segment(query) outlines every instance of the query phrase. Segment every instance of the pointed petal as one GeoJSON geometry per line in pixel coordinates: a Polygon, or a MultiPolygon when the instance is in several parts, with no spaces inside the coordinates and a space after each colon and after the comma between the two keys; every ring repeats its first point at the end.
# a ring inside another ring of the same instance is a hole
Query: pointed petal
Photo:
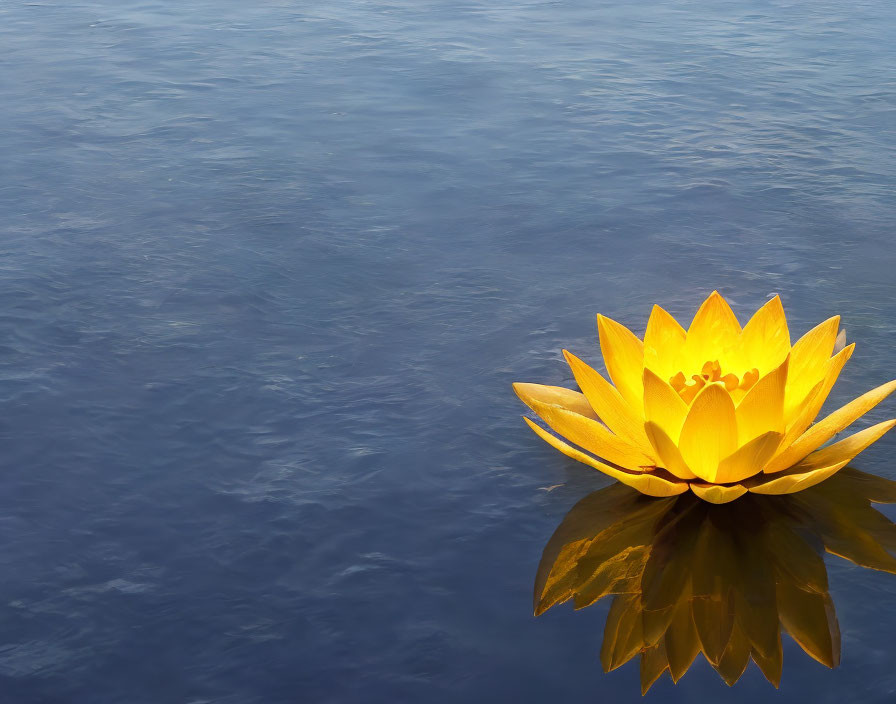
{"type": "Polygon", "coordinates": [[[598,314],[597,319],[601,351],[610,377],[622,396],[639,415],[642,411],[642,397],[643,343],[628,328],[609,318],[598,314]]]}
{"type": "MultiPolygon", "coordinates": [[[[734,606],[738,623],[754,649],[770,657],[779,647],[780,635],[779,622],[775,600],[775,571],[764,543],[768,535],[768,528],[757,526],[757,530],[752,530],[748,540],[738,541],[738,563],[739,571],[738,586],[735,592],[734,606]]],[[[752,511],[746,511],[742,516],[751,515],[752,511]]]]}
{"type": "Polygon", "coordinates": [[[714,666],[729,687],[734,685],[744,672],[749,661],[750,655],[750,643],[737,622],[735,623],[725,650],[718,664],[714,666]]]}
{"type": "Polygon", "coordinates": [[[826,593],[822,594],[802,590],[787,580],[783,580],[777,584],[777,601],[782,625],[808,655],[830,668],[837,667],[840,659],[840,633],[839,626],[830,596],[826,593]]]}
{"type": "Polygon", "coordinates": [[[687,334],[675,318],[662,308],[655,305],[649,318],[644,338],[644,365],[655,371],[661,376],[671,376],[680,369],[681,355],[686,339],[687,334]]]}
{"type": "Polygon", "coordinates": [[[704,519],[700,528],[693,554],[691,577],[693,617],[704,654],[712,664],[718,664],[725,650],[731,636],[735,618],[732,599],[732,588],[737,582],[739,560],[737,547],[732,533],[719,518],[728,514],[728,510],[722,513],[703,510],[704,519]]]}
{"type": "Polygon", "coordinates": [[[789,362],[786,356],[784,360],[778,367],[761,378],[746,394],[736,408],[736,414],[738,430],[738,444],[743,445],[754,438],[768,431],[777,431],[783,435],[785,428],[783,412],[789,362]]]}
{"type": "Polygon", "coordinates": [[[696,476],[689,468],[682,457],[678,447],[659,426],[649,420],[645,425],[646,432],[656,452],[659,456],[660,465],[676,477],[687,480],[696,478],[696,476]]]}
{"type": "Polygon", "coordinates": [[[723,483],[738,482],[761,473],[764,466],[774,453],[783,437],[782,433],[776,432],[768,432],[755,438],[721,461],[715,482],[723,483]]]}
{"type": "MultiPolygon", "coordinates": [[[[778,450],[779,456],[802,435],[819,413],[845,364],[851,356],[855,348],[854,344],[847,347],[829,360],[824,379],[816,384],[803,401],[796,407],[788,409],[786,396],[785,400],[785,422],[787,426],[787,430],[778,450]]],[[[785,460],[781,460],[776,455],[765,469],[765,473],[773,473],[785,470],[790,466],[785,460]]]]}
{"type": "Polygon", "coordinates": [[[682,456],[693,473],[708,482],[715,483],[720,461],[736,450],[737,432],[734,403],[722,384],[712,383],[704,387],[693,401],[682,429],[679,446],[682,456]]]}
{"type": "Polygon", "coordinates": [[[781,645],[780,633],[779,632],[777,650],[770,655],[764,655],[754,648],[751,653],[752,658],[768,681],[777,689],[780,685],[783,662],[783,653],[781,645]]]}
{"type": "Polygon", "coordinates": [[[833,475],[847,464],[848,460],[822,468],[794,474],[785,474],[767,475],[762,475],[756,478],[756,483],[749,486],[749,492],[767,495],[778,495],[798,492],[820,483],[833,475]]]}
{"type": "Polygon", "coordinates": [[[670,668],[665,650],[664,642],[661,639],[659,642],[647,648],[641,653],[640,668],[641,692],[643,696],[663,673],[670,668]]]}
{"type": "Polygon", "coordinates": [[[641,626],[641,610],[639,606],[639,594],[623,594],[615,597],[611,605],[606,621],[600,657],[604,671],[608,672],[617,668],[629,660],[644,647],[641,626]]]}
{"type": "Polygon", "coordinates": [[[657,462],[656,458],[643,452],[636,446],[624,439],[611,433],[607,428],[597,421],[589,419],[556,406],[529,399],[529,406],[558,434],[591,453],[612,463],[631,470],[638,471],[642,468],[655,466],[657,462]]]}
{"type": "Polygon", "coordinates": [[[672,481],[650,473],[635,474],[609,466],[589,456],[550,434],[528,418],[524,418],[529,427],[541,438],[564,454],[571,458],[588,465],[647,495],[662,497],[672,496],[686,492],[688,488],[687,482],[672,481]]]}
{"type": "Polygon", "coordinates": [[[715,504],[723,504],[733,501],[747,493],[747,488],[741,484],[727,485],[719,485],[696,482],[691,482],[689,485],[690,489],[700,498],[708,502],[715,504]]]}
{"type": "Polygon", "coordinates": [[[877,405],[896,390],[896,380],[878,387],[866,393],[832,413],[819,422],[813,425],[794,442],[775,458],[771,468],[771,472],[782,470],[794,465],[877,405]]]}
{"type": "Polygon", "coordinates": [[[541,402],[559,406],[567,410],[581,415],[587,418],[596,419],[597,417],[588,400],[584,394],[563,387],[551,386],[529,383],[516,382],[512,385],[514,390],[525,404],[531,406],[527,399],[533,399],[541,402]]]}
{"type": "Polygon", "coordinates": [[[616,389],[596,370],[565,349],[563,353],[579,386],[597,415],[615,434],[625,438],[645,451],[650,452],[649,442],[643,430],[643,421],[640,414],[627,403],[616,389]]]}
{"type": "Polygon", "coordinates": [[[786,406],[791,407],[805,397],[815,384],[824,378],[826,367],[833,350],[839,324],[840,316],[835,316],[820,324],[808,332],[794,344],[791,354],[786,406]]]}
{"type": "Polygon", "coordinates": [[[790,471],[797,472],[818,469],[843,461],[849,461],[889,431],[896,423],[896,419],[882,422],[861,431],[809,455],[796,465],[792,467],[790,471]]]}
{"type": "Polygon", "coordinates": [[[670,385],[649,369],[645,368],[643,373],[644,395],[644,415],[645,419],[658,425],[672,439],[676,441],[679,437],[682,425],[688,413],[688,406],[670,385]]]}
{"type": "Polygon", "coordinates": [[[741,327],[729,305],[717,291],[713,291],[697,312],[688,330],[685,348],[687,357],[695,368],[699,368],[704,362],[722,358],[725,352],[735,348],[740,338],[741,327]]]}
{"type": "Polygon", "coordinates": [[[691,611],[690,602],[687,598],[678,604],[671,623],[665,635],[665,647],[671,675],[673,682],[677,682],[689,668],[700,651],[700,645],[691,611]]]}
{"type": "Polygon", "coordinates": [[[743,361],[742,366],[747,367],[754,366],[764,373],[779,366],[791,349],[789,332],[782,304],[779,296],[775,296],[757,311],[743,329],[740,342],[740,354],[743,361]]]}
{"type": "Polygon", "coordinates": [[[801,491],[817,484],[830,477],[871,444],[896,425],[896,420],[889,420],[870,427],[830,446],[814,452],[783,474],[765,475],[756,478],[756,483],[749,488],[750,492],[762,494],[783,494],[801,491]]]}

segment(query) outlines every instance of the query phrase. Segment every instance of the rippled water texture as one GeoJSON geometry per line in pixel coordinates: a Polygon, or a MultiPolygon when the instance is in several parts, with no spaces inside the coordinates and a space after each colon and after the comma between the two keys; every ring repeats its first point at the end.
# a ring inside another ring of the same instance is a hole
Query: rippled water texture
{"type": "MultiPolygon", "coordinates": [[[[795,334],[838,312],[857,350],[830,399],[841,403],[894,376],[894,186],[896,182],[896,7],[890,2],[653,2],[241,1],[136,2],[132,1],[0,4],[0,387],[3,470],[0,474],[0,699],[18,703],[184,703],[641,701],[636,664],[603,675],[598,656],[607,604],[575,613],[567,604],[534,619],[531,590],[543,547],[570,507],[608,480],[552,450],[525,428],[511,381],[572,385],[561,347],[599,364],[593,315],[598,311],[641,330],[654,301],[686,319],[714,287],[744,316],[780,292],[795,334]]],[[[782,701],[892,702],[896,578],[829,560],[830,587],[842,631],[842,665],[829,671],[785,638],[782,701]]],[[[675,686],[661,679],[648,695],[662,702],[754,702],[775,692],[754,667],[730,691],[702,660],[675,686]]],[[[862,454],[856,467],[893,478],[894,435],[862,454]]],[[[892,399],[868,414],[868,424],[894,416],[892,399]]]]}

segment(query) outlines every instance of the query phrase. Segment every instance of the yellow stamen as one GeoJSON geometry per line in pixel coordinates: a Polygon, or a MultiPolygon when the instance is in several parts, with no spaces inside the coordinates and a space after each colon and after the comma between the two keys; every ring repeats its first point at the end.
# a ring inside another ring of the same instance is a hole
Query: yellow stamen
{"type": "Polygon", "coordinates": [[[723,374],[721,366],[718,360],[712,360],[704,363],[699,374],[693,374],[688,382],[686,375],[680,371],[669,379],[669,384],[680,396],[685,403],[690,404],[699,391],[708,383],[723,382],[727,391],[731,392],[739,389],[745,392],[751,388],[759,379],[759,371],[755,368],[746,371],[741,377],[731,372],[723,374]]]}

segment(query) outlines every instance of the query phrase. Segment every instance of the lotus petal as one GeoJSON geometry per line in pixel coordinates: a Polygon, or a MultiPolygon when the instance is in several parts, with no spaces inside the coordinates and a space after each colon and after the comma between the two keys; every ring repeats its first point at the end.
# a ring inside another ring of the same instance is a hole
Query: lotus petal
{"type": "Polygon", "coordinates": [[[722,384],[712,383],[703,388],[693,401],[682,429],[679,445],[682,456],[690,469],[696,476],[710,483],[715,483],[721,460],[731,454],[737,448],[737,430],[734,403],[722,384]]]}
{"type": "Polygon", "coordinates": [[[517,382],[513,384],[513,388],[519,397],[529,406],[527,399],[531,399],[540,402],[557,406],[591,419],[597,419],[597,416],[585,395],[576,391],[562,387],[517,382]]]}
{"type": "Polygon", "coordinates": [[[531,420],[524,417],[525,421],[538,436],[569,457],[592,467],[643,493],[651,496],[664,497],[672,496],[686,492],[688,488],[688,483],[681,481],[674,481],[655,474],[635,473],[612,467],[597,460],[571,446],[543,429],[531,420]]]}
{"type": "Polygon", "coordinates": [[[696,475],[691,471],[681,454],[678,447],[664,431],[661,427],[649,420],[644,426],[660,461],[660,465],[673,475],[681,479],[697,479],[696,475]]]}
{"type": "Polygon", "coordinates": [[[644,366],[652,370],[660,376],[668,378],[678,371],[681,364],[682,352],[686,340],[687,334],[675,318],[659,306],[655,305],[649,317],[644,339],[644,366]]]}
{"type": "Polygon", "coordinates": [[[643,343],[629,329],[615,321],[599,314],[597,318],[600,343],[607,371],[616,387],[633,409],[637,409],[638,415],[642,414],[642,397],[643,343]]]}
{"type": "Polygon", "coordinates": [[[790,337],[786,319],[780,297],[775,296],[757,311],[743,328],[739,344],[740,364],[742,368],[756,367],[762,373],[766,373],[779,366],[791,351],[790,337]]]}
{"type": "Polygon", "coordinates": [[[736,408],[736,415],[738,434],[738,443],[742,445],[759,436],[770,431],[779,432],[782,436],[785,430],[784,417],[784,403],[788,372],[789,357],[785,357],[784,361],[775,369],[759,379],[747,392],[736,408]]]}
{"type": "Polygon", "coordinates": [[[765,471],[771,473],[785,469],[794,465],[873,408],[890,395],[896,388],[896,379],[866,393],[832,413],[812,426],[793,443],[777,456],[765,471]]]}
{"type": "Polygon", "coordinates": [[[554,431],[591,453],[610,462],[631,470],[639,471],[657,464],[656,458],[643,452],[636,446],[624,439],[611,433],[607,428],[597,421],[589,419],[560,407],[542,403],[530,398],[528,404],[554,431]]]}
{"type": "Polygon", "coordinates": [[[644,399],[644,416],[646,421],[656,423],[671,439],[678,440],[683,423],[688,413],[688,406],[670,384],[662,379],[649,369],[645,367],[643,375],[644,399]]]}
{"type": "Polygon", "coordinates": [[[626,439],[648,453],[650,446],[643,429],[643,420],[622,397],[617,389],[604,379],[602,375],[573,354],[564,349],[563,354],[572,371],[576,381],[596,414],[615,434],[626,439]]]}

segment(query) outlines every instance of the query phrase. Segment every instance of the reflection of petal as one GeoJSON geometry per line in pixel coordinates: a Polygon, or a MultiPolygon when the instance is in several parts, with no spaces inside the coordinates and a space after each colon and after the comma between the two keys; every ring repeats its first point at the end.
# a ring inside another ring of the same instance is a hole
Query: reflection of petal
{"type": "Polygon", "coordinates": [[[655,681],[670,667],[664,643],[661,639],[660,641],[644,650],[641,657],[640,668],[641,690],[643,696],[646,693],[655,681]]]}
{"type": "Polygon", "coordinates": [[[608,614],[604,632],[604,639],[600,655],[602,666],[606,672],[614,670],[629,660],[643,648],[643,641],[638,594],[626,594],[615,597],[608,614]]]}
{"type": "Polygon", "coordinates": [[[676,607],[664,640],[667,657],[673,682],[677,682],[690,666],[700,651],[700,645],[695,625],[691,611],[689,593],[687,593],[687,598],[681,600],[676,607]]]}
{"type": "Polygon", "coordinates": [[[572,509],[546,546],[536,581],[535,613],[572,598],[578,609],[614,594],[605,629],[601,660],[605,670],[615,669],[640,653],[642,690],[646,691],[667,669],[675,682],[685,673],[700,651],[729,685],[737,681],[752,658],[769,681],[778,687],[782,666],[781,631],[786,630],[808,655],[832,668],[840,659],[840,632],[830,595],[822,552],[826,550],[862,565],[896,573],[896,526],[871,506],[872,501],[896,503],[896,483],[846,468],[826,482],[791,497],[748,496],[721,509],[690,494],[659,500],[646,498],[618,484],[586,497],[572,509]]]}
{"type": "Polygon", "coordinates": [[[793,583],[783,580],[777,586],[777,603],[781,624],[803,649],[808,654],[823,664],[832,668],[839,664],[840,652],[840,636],[839,627],[829,594],[803,590],[793,583]]]}

